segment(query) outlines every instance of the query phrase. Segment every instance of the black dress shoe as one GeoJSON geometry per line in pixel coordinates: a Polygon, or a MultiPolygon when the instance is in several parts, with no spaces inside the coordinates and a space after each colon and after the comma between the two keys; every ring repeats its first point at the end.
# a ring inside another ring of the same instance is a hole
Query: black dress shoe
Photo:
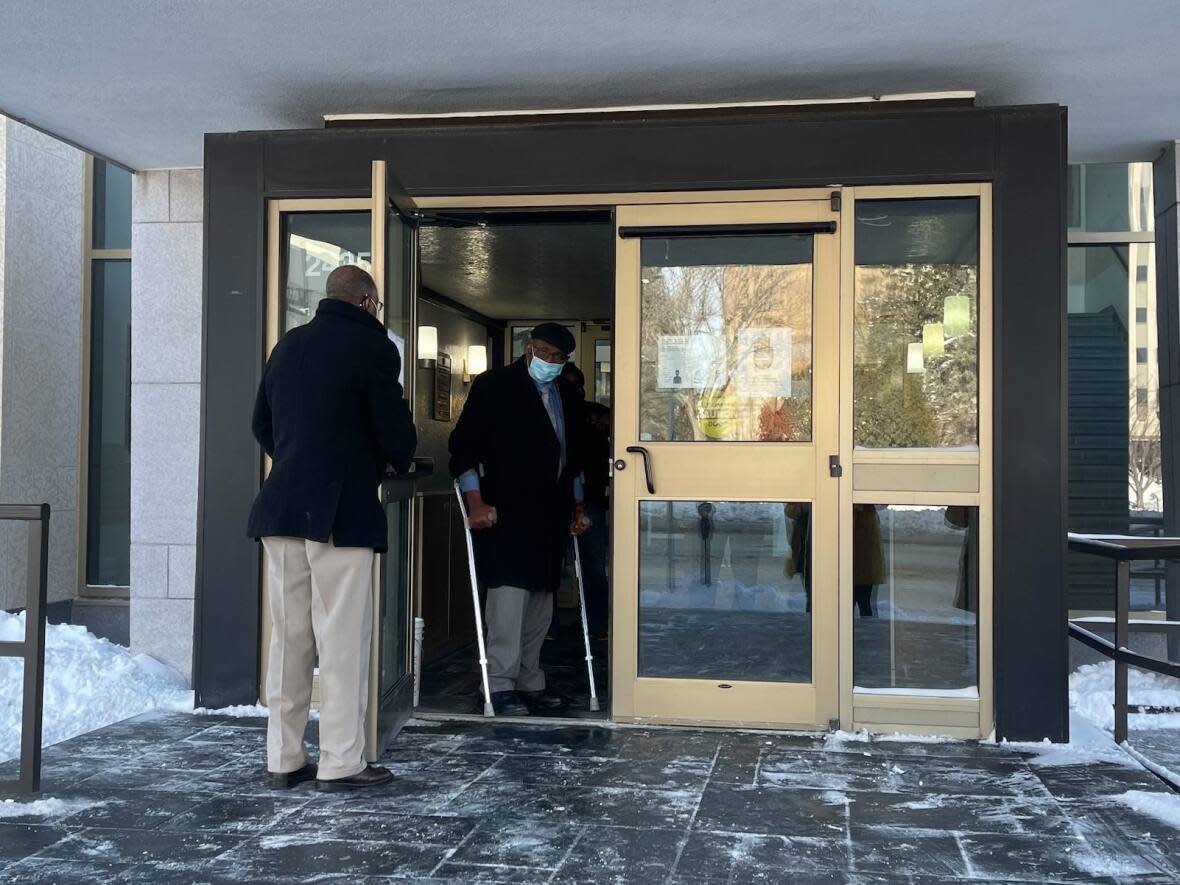
{"type": "Polygon", "coordinates": [[[317,779],[316,786],[319,791],[329,792],[353,790],[382,785],[391,782],[393,778],[393,773],[384,767],[367,765],[365,769],[354,775],[342,778],[330,779],[317,779]]]}
{"type": "Polygon", "coordinates": [[[268,772],[271,789],[290,789],[301,783],[315,779],[317,774],[317,768],[315,764],[308,763],[295,771],[283,773],[268,772]]]}
{"type": "Polygon", "coordinates": [[[508,716],[512,717],[529,716],[530,708],[520,699],[515,691],[508,690],[506,691],[492,692],[490,697],[494,712],[496,716],[508,716]]]}
{"type": "Polygon", "coordinates": [[[568,708],[568,701],[563,697],[549,693],[543,690],[530,692],[517,690],[516,694],[527,707],[530,713],[534,715],[554,715],[562,712],[568,708]]]}

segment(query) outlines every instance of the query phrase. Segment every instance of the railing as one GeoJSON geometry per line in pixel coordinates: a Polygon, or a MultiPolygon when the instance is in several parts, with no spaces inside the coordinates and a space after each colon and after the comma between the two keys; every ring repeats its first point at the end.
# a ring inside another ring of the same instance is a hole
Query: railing
{"type": "Polygon", "coordinates": [[[42,721],[44,685],[45,617],[47,597],[48,548],[50,508],[48,504],[35,505],[0,505],[0,521],[23,521],[29,523],[27,572],[25,637],[23,641],[0,641],[0,657],[23,657],[23,703],[19,778],[0,782],[0,793],[30,794],[40,790],[42,721]]]}
{"type": "MultiPolygon", "coordinates": [[[[1116,742],[1122,743],[1127,740],[1129,707],[1128,694],[1128,667],[1132,666],[1180,679],[1180,663],[1160,659],[1134,652],[1128,648],[1131,627],[1129,615],[1130,601],[1130,564],[1136,561],[1159,561],[1180,559],[1180,538],[1068,534],[1070,550],[1104,557],[1116,563],[1115,642],[1104,639],[1082,626],[1089,619],[1079,619],[1068,622],[1069,635],[1115,661],[1114,705],[1115,709],[1114,735],[1116,742]]],[[[1180,623],[1173,622],[1136,623],[1136,629],[1158,629],[1166,632],[1180,629],[1180,623]]]]}

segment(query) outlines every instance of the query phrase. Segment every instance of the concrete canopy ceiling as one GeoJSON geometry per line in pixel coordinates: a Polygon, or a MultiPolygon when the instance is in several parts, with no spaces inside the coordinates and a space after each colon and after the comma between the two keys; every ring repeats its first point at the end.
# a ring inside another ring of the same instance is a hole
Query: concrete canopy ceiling
{"type": "Polygon", "coordinates": [[[443,0],[412,3],[383,0],[105,0],[88,4],[61,0],[8,0],[0,5],[0,110],[137,169],[201,165],[204,132],[317,127],[331,113],[424,113],[827,98],[973,89],[981,104],[1061,103],[1070,109],[1070,155],[1074,161],[1151,160],[1164,142],[1180,137],[1180,4],[1173,0],[958,0],[664,0],[642,3],[626,0],[471,3],[443,0]]]}

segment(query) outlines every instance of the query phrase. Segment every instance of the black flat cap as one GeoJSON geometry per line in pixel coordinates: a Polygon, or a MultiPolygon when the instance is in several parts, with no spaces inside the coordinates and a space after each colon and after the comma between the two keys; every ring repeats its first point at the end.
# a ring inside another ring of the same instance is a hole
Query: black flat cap
{"type": "Polygon", "coordinates": [[[557,323],[547,322],[538,325],[533,329],[530,338],[543,341],[557,348],[568,357],[576,348],[576,343],[573,335],[567,327],[557,323]]]}

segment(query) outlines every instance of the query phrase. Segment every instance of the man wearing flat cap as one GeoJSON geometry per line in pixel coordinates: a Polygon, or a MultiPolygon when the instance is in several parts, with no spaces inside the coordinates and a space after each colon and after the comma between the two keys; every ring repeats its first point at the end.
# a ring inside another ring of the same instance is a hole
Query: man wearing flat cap
{"type": "Polygon", "coordinates": [[[581,502],[582,438],[581,403],[576,393],[560,375],[576,344],[572,332],[558,323],[542,323],[533,330],[521,360],[476,378],[450,440],[450,469],[464,495],[473,534],[478,577],[487,590],[486,610],[488,673],[492,704],[497,715],[552,715],[564,709],[565,700],[548,692],[539,657],[550,623],[570,533],[582,534],[590,527],[581,502]]]}

